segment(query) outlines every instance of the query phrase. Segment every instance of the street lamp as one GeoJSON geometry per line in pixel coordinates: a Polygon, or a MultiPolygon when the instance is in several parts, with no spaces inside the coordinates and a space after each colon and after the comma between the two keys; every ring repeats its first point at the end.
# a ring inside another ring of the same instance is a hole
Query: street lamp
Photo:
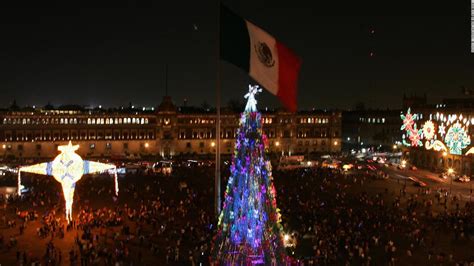
{"type": "Polygon", "coordinates": [[[393,147],[394,151],[395,150],[397,149],[397,145],[394,144],[393,147]]]}
{"type": "Polygon", "coordinates": [[[447,156],[447,152],[445,150],[442,154],[443,157],[446,157],[447,156]]]}

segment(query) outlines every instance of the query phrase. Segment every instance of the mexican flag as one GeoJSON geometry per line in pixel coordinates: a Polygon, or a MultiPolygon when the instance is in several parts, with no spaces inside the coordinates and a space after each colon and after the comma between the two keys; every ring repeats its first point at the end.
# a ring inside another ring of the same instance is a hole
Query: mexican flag
{"type": "Polygon", "coordinates": [[[220,15],[220,57],[225,60],[248,72],[251,77],[272,94],[276,95],[288,110],[294,112],[297,110],[297,83],[301,60],[289,49],[265,31],[239,16],[221,4],[220,15]]]}

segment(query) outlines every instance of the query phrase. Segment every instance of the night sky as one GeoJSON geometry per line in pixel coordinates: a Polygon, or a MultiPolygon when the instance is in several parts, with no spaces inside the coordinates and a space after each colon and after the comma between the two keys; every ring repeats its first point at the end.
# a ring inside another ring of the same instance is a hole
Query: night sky
{"type": "MultiPolygon", "coordinates": [[[[21,105],[69,104],[115,106],[126,106],[130,102],[139,106],[157,106],[165,93],[165,64],[169,68],[168,82],[169,94],[179,106],[186,97],[189,104],[198,106],[205,102],[214,105],[215,97],[217,26],[217,1],[155,1],[140,4],[133,4],[104,8],[82,8],[72,6],[0,8],[0,106],[9,106],[14,98],[21,105]]],[[[403,94],[426,93],[431,102],[439,102],[445,97],[462,97],[462,86],[474,89],[474,56],[470,54],[470,1],[427,1],[411,1],[416,3],[393,1],[367,1],[363,4],[337,1],[287,1],[230,0],[222,2],[239,14],[265,29],[301,57],[303,61],[299,82],[299,109],[316,108],[351,108],[358,102],[364,102],[366,106],[377,108],[400,108],[403,94]]],[[[223,105],[232,99],[241,99],[251,80],[245,72],[225,62],[221,62],[223,105]]],[[[260,108],[280,106],[275,97],[267,93],[258,98],[260,108]]]]}

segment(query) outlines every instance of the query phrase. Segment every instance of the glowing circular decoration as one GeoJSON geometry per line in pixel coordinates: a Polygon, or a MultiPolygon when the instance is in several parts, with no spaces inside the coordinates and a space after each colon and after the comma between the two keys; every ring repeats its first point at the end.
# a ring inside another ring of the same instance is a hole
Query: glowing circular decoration
{"type": "Polygon", "coordinates": [[[69,141],[69,145],[59,146],[58,150],[62,152],[52,161],[52,175],[58,182],[62,183],[68,181],[74,183],[80,180],[84,172],[84,162],[81,157],[74,152],[79,148],[78,144],[73,146],[69,141]]]}
{"type": "Polygon", "coordinates": [[[428,120],[428,122],[427,120],[423,126],[423,135],[425,139],[429,140],[433,139],[433,138],[435,134],[435,127],[432,121],[428,120]]]}
{"type": "Polygon", "coordinates": [[[467,133],[467,132],[458,121],[449,128],[446,134],[445,141],[450,153],[458,155],[462,154],[462,150],[468,146],[469,146],[471,142],[470,137],[467,133]]]}

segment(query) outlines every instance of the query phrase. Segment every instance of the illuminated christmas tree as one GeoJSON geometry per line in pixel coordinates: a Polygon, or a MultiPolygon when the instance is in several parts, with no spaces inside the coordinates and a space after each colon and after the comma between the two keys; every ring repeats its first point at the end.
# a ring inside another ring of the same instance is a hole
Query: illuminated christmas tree
{"type": "Polygon", "coordinates": [[[261,114],[257,112],[255,94],[260,91],[257,86],[250,86],[249,93],[245,96],[248,100],[245,110],[241,116],[231,168],[231,174],[228,181],[222,210],[219,217],[217,231],[213,243],[211,258],[217,265],[249,265],[254,264],[281,265],[285,264],[286,258],[285,250],[283,246],[281,219],[276,203],[276,193],[274,188],[270,162],[265,160],[264,155],[266,137],[262,133],[261,114]]]}

